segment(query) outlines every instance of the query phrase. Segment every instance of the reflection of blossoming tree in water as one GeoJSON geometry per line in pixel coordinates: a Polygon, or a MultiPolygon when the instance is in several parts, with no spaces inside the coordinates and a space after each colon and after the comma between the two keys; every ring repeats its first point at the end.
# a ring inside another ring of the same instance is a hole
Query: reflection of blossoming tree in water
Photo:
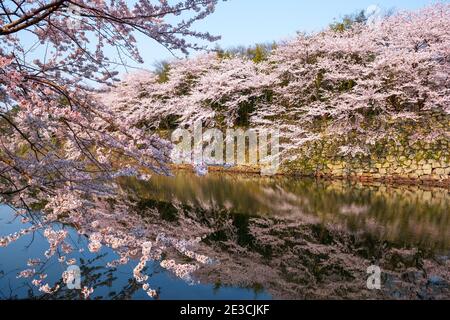
{"type": "MultiPolygon", "coordinates": [[[[110,268],[90,265],[104,258],[106,254],[101,254],[92,259],[86,260],[80,259],[80,264],[81,276],[85,285],[81,290],[73,290],[68,288],[66,282],[63,278],[52,286],[59,289],[55,290],[47,285],[36,295],[33,290],[33,286],[43,282],[47,275],[42,271],[35,272],[28,276],[36,278],[30,282],[31,284],[27,282],[23,285],[29,287],[28,294],[28,299],[52,299],[56,300],[60,299],[71,300],[82,298],[86,299],[96,289],[111,286],[115,279],[115,268],[110,268]]],[[[109,298],[107,299],[125,299],[130,298],[133,294],[142,289],[140,284],[130,279],[126,285],[120,290],[110,291],[106,297],[99,296],[95,299],[109,298]]],[[[39,266],[41,271],[45,263],[35,260],[34,267],[39,266]]],[[[12,295],[8,297],[4,296],[3,299],[17,299],[18,297],[12,295]]],[[[58,260],[62,260],[60,257],[58,260]]]]}
{"type": "MultiPolygon", "coordinates": [[[[146,265],[150,260],[185,280],[227,286],[250,288],[256,291],[265,289],[276,298],[339,298],[343,297],[364,298],[436,298],[449,296],[448,242],[443,243],[434,250],[426,243],[406,242],[401,238],[383,238],[378,232],[383,225],[383,217],[372,216],[370,203],[363,207],[356,204],[365,191],[356,189],[342,188],[341,203],[336,202],[342,213],[327,222],[326,208],[320,208],[319,202],[314,206],[320,210],[314,213],[309,211],[315,198],[314,187],[298,196],[292,193],[287,197],[287,179],[274,179],[275,185],[265,184],[261,189],[278,207],[291,209],[274,215],[254,215],[250,212],[240,214],[233,205],[221,204],[211,197],[209,203],[199,201],[194,205],[185,199],[181,202],[175,198],[156,200],[154,184],[124,181],[123,198],[89,200],[83,199],[80,207],[71,209],[78,214],[68,215],[64,209],[56,216],[43,216],[41,229],[46,230],[46,222],[56,221],[73,226],[89,239],[88,249],[98,253],[102,245],[111,248],[119,255],[117,260],[108,261],[105,266],[113,269],[132,260],[139,260],[134,267],[134,279],[124,291],[144,288],[150,295],[157,294],[145,270],[146,265]],[[382,291],[371,291],[366,289],[367,267],[373,264],[379,265],[383,271],[382,291]],[[364,229],[349,230],[348,219],[351,215],[364,216],[378,227],[373,229],[369,223],[364,229]],[[437,284],[429,278],[433,275],[439,275],[443,283],[437,284]],[[179,241],[180,237],[193,241],[179,241]],[[290,205],[282,205],[283,200],[290,205]]],[[[65,262],[70,262],[71,254],[64,238],[64,232],[45,232],[50,244],[49,256],[56,247],[56,252],[67,252],[64,256],[65,262]]],[[[61,286],[54,294],[56,298],[66,294],[72,295],[77,293],[65,293],[64,282],[47,286],[43,279],[38,284],[45,291],[55,290],[56,285],[61,286]]],[[[327,191],[319,194],[324,197],[323,204],[327,205],[327,197],[339,198],[338,188],[324,185],[327,191]]],[[[415,205],[421,217],[426,217],[426,210],[436,210],[429,204],[415,205]]],[[[41,280],[39,272],[24,271],[31,281],[41,280]]],[[[86,292],[100,285],[82,282],[86,292]]],[[[200,191],[198,181],[188,177],[187,181],[200,191]]],[[[449,216],[436,211],[437,219],[442,222],[449,216]]],[[[211,177],[205,183],[205,189],[211,190],[211,177]]],[[[229,186],[222,180],[216,183],[225,189],[229,186]]],[[[383,203],[381,196],[372,203],[383,203]]],[[[65,200],[76,201],[74,197],[69,195],[65,200]]],[[[243,182],[249,188],[250,177],[243,182]]],[[[398,208],[405,206],[406,201],[398,204],[398,208]]],[[[426,227],[433,227],[435,223],[428,223],[426,227]]],[[[397,212],[392,206],[388,211],[397,212]]],[[[64,199],[54,200],[62,204],[64,199]]],[[[424,231],[425,238],[431,235],[424,231]]],[[[10,240],[1,239],[3,244],[10,240]]],[[[433,233],[436,237],[440,237],[439,233],[433,233]]]]}
{"type": "MultiPolygon", "coordinates": [[[[139,263],[134,269],[133,274],[134,278],[149,295],[153,297],[157,294],[147,282],[149,276],[142,272],[149,260],[158,260],[161,267],[165,268],[186,281],[192,281],[191,276],[192,272],[198,269],[200,264],[206,264],[210,262],[208,257],[196,253],[190,249],[201,240],[198,236],[189,240],[180,240],[179,233],[162,224],[152,221],[150,217],[146,218],[133,211],[134,206],[132,202],[122,199],[117,195],[113,198],[100,198],[94,197],[90,199],[83,198],[77,193],[68,190],[47,202],[39,216],[41,221],[17,233],[0,238],[0,246],[5,246],[25,235],[42,229],[50,247],[44,254],[47,259],[54,257],[56,253],[61,254],[57,260],[72,266],[76,261],[69,256],[75,250],[67,241],[68,232],[64,229],[56,230],[51,226],[57,223],[74,227],[80,234],[89,238],[89,252],[98,253],[103,245],[112,248],[119,256],[118,260],[111,261],[106,265],[111,268],[128,263],[132,259],[139,258],[139,263]],[[178,254],[190,263],[182,263],[176,262],[174,257],[178,254]]],[[[37,272],[35,266],[42,264],[39,259],[35,260],[31,259],[28,264],[30,268],[20,272],[19,277],[32,278],[32,284],[38,287],[40,291],[49,294],[57,292],[61,285],[51,287],[45,282],[46,274],[37,272]]],[[[92,292],[92,288],[83,287],[82,292],[86,298],[92,292]]],[[[16,214],[30,216],[30,211],[19,209],[16,214]]],[[[29,218],[24,217],[23,222],[30,222],[29,218]]],[[[189,236],[183,233],[183,237],[189,236]]],[[[34,214],[33,219],[37,220],[34,214]]]]}
{"type": "MultiPolygon", "coordinates": [[[[117,190],[112,180],[118,176],[136,175],[145,177],[147,171],[167,174],[166,166],[171,145],[150,132],[131,126],[126,119],[113,113],[91,96],[97,91],[92,84],[114,85],[117,65],[126,66],[131,61],[142,63],[135,36],[137,32],[172,50],[185,53],[202,47],[185,39],[213,41],[217,38],[207,33],[197,32],[192,29],[194,23],[206,17],[214,11],[217,0],[162,1],[157,3],[145,0],[134,3],[74,0],[44,1],[2,1],[0,12],[0,196],[14,196],[13,204],[35,222],[31,212],[33,198],[46,201],[42,223],[2,239],[0,245],[5,246],[19,237],[43,227],[51,248],[45,253],[47,258],[53,257],[58,248],[69,254],[72,249],[65,241],[67,234],[64,230],[53,230],[50,225],[55,219],[79,227],[81,232],[90,236],[90,250],[97,251],[102,243],[117,248],[129,246],[134,254],[142,254],[141,262],[135,271],[135,277],[143,283],[146,279],[140,273],[148,259],[165,246],[172,245],[188,255],[192,255],[184,246],[172,239],[155,239],[153,243],[144,243],[131,235],[126,235],[114,224],[107,226],[102,224],[108,214],[117,214],[117,223],[126,213],[124,207],[110,208],[102,197],[114,197],[117,190]],[[118,54],[113,57],[107,56],[107,47],[118,54]],[[123,167],[116,165],[120,160],[129,164],[123,167]],[[108,237],[103,233],[109,226],[108,237]]],[[[52,293],[57,289],[49,287],[43,276],[33,281],[44,293],[52,293]]],[[[168,260],[163,264],[185,276],[189,266],[181,267],[168,260]]],[[[156,294],[144,283],[145,290],[151,295],[156,294]]],[[[31,268],[20,276],[29,276],[33,273],[31,268]]],[[[83,292],[87,297],[92,290],[85,288],[83,292]]],[[[122,260],[128,259],[127,254],[122,253],[122,260]]],[[[132,221],[131,216],[122,221],[132,221]]]]}

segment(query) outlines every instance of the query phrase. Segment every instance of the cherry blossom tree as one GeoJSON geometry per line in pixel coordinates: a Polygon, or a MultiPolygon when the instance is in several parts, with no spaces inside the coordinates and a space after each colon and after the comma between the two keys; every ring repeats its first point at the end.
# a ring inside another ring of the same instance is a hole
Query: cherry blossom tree
{"type": "Polygon", "coordinates": [[[274,78],[264,72],[265,64],[256,64],[247,58],[237,57],[224,58],[212,53],[192,59],[186,59],[172,63],[167,76],[169,80],[162,82],[157,74],[150,72],[141,72],[131,74],[115,87],[100,96],[101,101],[105,104],[110,106],[115,114],[121,114],[132,122],[138,127],[143,127],[150,130],[155,130],[162,127],[166,128],[164,120],[170,117],[175,120],[173,126],[191,126],[199,120],[206,126],[234,126],[239,119],[245,107],[254,108],[253,104],[264,103],[265,98],[274,82],[274,78]],[[224,120],[222,122],[218,121],[218,117],[224,120]]]}
{"type": "Polygon", "coordinates": [[[106,192],[105,184],[94,184],[94,180],[107,180],[123,174],[137,174],[137,167],[144,167],[159,173],[164,173],[170,147],[168,143],[129,124],[126,118],[118,117],[92,98],[97,89],[95,84],[110,85],[116,80],[118,66],[127,64],[130,59],[142,63],[135,35],[140,33],[171,50],[187,53],[203,46],[185,39],[197,39],[203,42],[218,39],[209,34],[197,32],[192,29],[193,24],[213,12],[217,0],[189,0],[172,2],[141,0],[130,3],[123,1],[84,0],[20,1],[11,0],[0,3],[0,119],[1,123],[0,150],[0,194],[11,194],[33,187],[48,192],[52,189],[69,186],[88,192],[106,192]],[[130,165],[121,168],[113,164],[120,159],[130,165]]]}
{"type": "MultiPolygon", "coordinates": [[[[449,70],[450,66],[448,53],[449,43],[450,6],[446,4],[437,4],[415,12],[401,12],[386,18],[375,24],[355,24],[347,30],[337,32],[332,29],[313,35],[300,35],[297,39],[278,48],[272,57],[272,61],[277,66],[273,70],[279,74],[281,85],[276,87],[278,108],[286,118],[291,119],[292,130],[302,134],[298,137],[319,139],[323,137],[334,139],[349,138],[349,144],[342,147],[343,154],[368,153],[368,147],[382,139],[396,136],[398,125],[409,121],[413,123],[423,120],[431,120],[426,112],[440,112],[444,115],[449,115],[449,70]],[[317,131],[317,123],[326,130],[317,131]]],[[[446,135],[437,128],[433,128],[436,135],[446,135]]]]}
{"type": "MultiPolygon", "coordinates": [[[[400,126],[407,123],[418,126],[425,124],[431,125],[430,113],[437,113],[447,118],[449,114],[449,68],[450,5],[439,3],[415,12],[400,12],[369,23],[362,19],[342,28],[331,27],[319,33],[303,34],[274,48],[265,61],[257,63],[238,53],[211,54],[173,63],[168,68],[167,78],[162,84],[157,75],[150,73],[133,74],[101,99],[117,113],[125,113],[138,127],[149,126],[155,129],[166,119],[172,119],[174,127],[188,125],[200,119],[204,125],[241,125],[280,129],[286,161],[299,155],[296,150],[309,142],[323,140],[340,142],[342,155],[368,155],[370,146],[387,139],[395,139],[400,126]],[[240,121],[246,112],[248,121],[240,121]]],[[[434,127],[433,137],[448,137],[448,130],[434,127]]],[[[416,139],[426,138],[417,133],[416,139]]]]}
{"type": "MultiPolygon", "coordinates": [[[[127,65],[130,61],[143,62],[135,36],[141,34],[172,51],[188,52],[205,48],[202,44],[218,39],[210,34],[193,31],[193,24],[214,11],[217,0],[150,1],[58,0],[13,0],[0,2],[0,201],[14,206],[25,222],[32,221],[33,225],[14,234],[0,239],[0,247],[26,234],[42,230],[50,245],[45,257],[51,259],[58,247],[68,254],[72,250],[64,242],[68,232],[55,230],[52,223],[65,216],[68,224],[77,226],[81,234],[88,236],[91,242],[89,248],[94,252],[106,241],[101,234],[89,230],[88,224],[112,215],[117,223],[123,208],[102,205],[107,197],[119,197],[115,177],[132,175],[147,179],[149,172],[168,174],[166,164],[169,158],[170,143],[135,126],[125,117],[116,114],[95,99],[99,86],[111,86],[117,79],[118,67],[127,65]],[[33,208],[39,208],[43,215],[37,215],[33,208]]],[[[149,258],[150,250],[148,243],[133,241],[134,250],[142,256],[140,265],[134,270],[136,279],[143,282],[140,272],[149,258]]],[[[59,288],[50,288],[43,275],[32,282],[44,293],[55,293],[59,288]]],[[[168,261],[166,267],[183,276],[182,268],[168,261]]],[[[113,245],[124,247],[124,233],[115,239],[110,233],[108,239],[121,242],[113,245]]],[[[92,292],[92,288],[83,288],[82,294],[87,298],[92,292]]],[[[33,275],[32,269],[24,271],[20,276],[29,277],[33,275]]],[[[147,284],[142,287],[151,295],[156,294],[147,284]]]]}

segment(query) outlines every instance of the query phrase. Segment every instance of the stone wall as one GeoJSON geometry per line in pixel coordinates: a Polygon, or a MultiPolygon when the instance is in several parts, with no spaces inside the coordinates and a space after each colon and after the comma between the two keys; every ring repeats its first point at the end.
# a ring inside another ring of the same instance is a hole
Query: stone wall
{"type": "Polygon", "coordinates": [[[391,155],[384,158],[358,159],[346,159],[346,158],[326,160],[318,163],[310,160],[302,160],[283,166],[280,173],[289,174],[337,178],[355,178],[359,180],[374,181],[388,180],[393,182],[410,183],[421,183],[437,185],[450,186],[450,162],[448,158],[434,159],[417,159],[413,156],[409,155],[401,155],[395,156],[391,155]]]}
{"type": "MultiPolygon", "coordinates": [[[[416,122],[397,124],[393,125],[393,133],[389,138],[370,147],[369,155],[363,156],[339,156],[340,147],[346,145],[350,142],[347,136],[339,140],[330,141],[325,138],[305,145],[300,149],[293,151],[296,161],[284,162],[277,173],[285,175],[311,176],[327,178],[349,179],[363,181],[377,181],[407,184],[424,184],[438,186],[450,187],[450,114],[431,113],[422,115],[422,119],[416,122]],[[417,134],[425,138],[417,139],[417,134]]],[[[256,166],[237,166],[226,170],[222,168],[211,168],[212,171],[224,171],[254,173],[259,173],[261,169],[256,166]]],[[[166,133],[167,138],[171,135],[166,133]]]]}
{"type": "Polygon", "coordinates": [[[369,155],[353,157],[349,156],[339,156],[339,149],[345,142],[333,142],[321,141],[306,145],[298,152],[299,156],[297,160],[283,165],[281,172],[287,174],[310,175],[337,178],[347,178],[371,181],[391,181],[395,182],[429,184],[441,186],[450,186],[450,147],[449,134],[450,123],[449,116],[436,115],[428,117],[426,121],[412,125],[405,125],[398,128],[396,136],[370,147],[369,155]],[[427,139],[417,139],[412,137],[418,132],[427,139]]]}

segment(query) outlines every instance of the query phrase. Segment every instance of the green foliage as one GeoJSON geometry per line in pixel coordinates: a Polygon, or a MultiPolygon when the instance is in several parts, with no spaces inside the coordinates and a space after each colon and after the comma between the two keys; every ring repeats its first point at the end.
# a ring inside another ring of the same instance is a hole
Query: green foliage
{"type": "Polygon", "coordinates": [[[179,119],[180,117],[176,115],[170,115],[162,119],[159,128],[161,130],[175,130],[178,126],[179,119]]]}
{"type": "Polygon", "coordinates": [[[274,93],[272,90],[269,89],[264,92],[262,96],[253,98],[246,102],[240,103],[240,108],[238,112],[238,116],[235,125],[243,127],[249,127],[251,115],[257,110],[257,105],[260,103],[271,103],[273,99],[274,93]]]}
{"type": "Polygon", "coordinates": [[[233,54],[231,51],[222,49],[218,45],[215,50],[217,54],[218,59],[228,59],[232,58],[233,54]]]}
{"type": "Polygon", "coordinates": [[[349,91],[355,87],[357,83],[353,80],[352,79],[348,80],[345,80],[340,83],[338,88],[340,92],[344,92],[349,91]]]}
{"type": "Polygon", "coordinates": [[[266,60],[270,51],[269,51],[262,45],[257,45],[253,48],[249,48],[247,51],[247,54],[251,59],[253,62],[258,63],[262,62],[266,60]]]}
{"type": "Polygon", "coordinates": [[[316,91],[315,98],[316,99],[321,101],[322,94],[321,94],[325,76],[326,71],[322,69],[319,72],[317,75],[315,82],[315,87],[316,91]]]}
{"type": "Polygon", "coordinates": [[[252,113],[256,110],[255,103],[252,101],[248,101],[250,102],[245,102],[241,103],[240,108],[238,112],[238,117],[236,120],[236,124],[239,126],[248,127],[250,123],[250,117],[252,113]]]}
{"type": "Polygon", "coordinates": [[[271,44],[256,44],[255,46],[247,47],[241,46],[233,48],[228,49],[216,48],[217,55],[219,59],[225,59],[230,58],[234,56],[238,56],[245,57],[251,60],[256,63],[259,63],[267,60],[270,54],[273,50],[277,48],[276,42],[271,44]]]}
{"type": "Polygon", "coordinates": [[[169,78],[170,67],[170,63],[166,61],[159,61],[161,62],[157,62],[154,66],[155,68],[155,72],[158,77],[158,82],[160,83],[164,83],[168,82],[169,78]]]}
{"type": "Polygon", "coordinates": [[[334,23],[330,25],[330,29],[333,30],[337,32],[343,32],[351,28],[355,24],[361,23],[365,23],[367,22],[367,18],[364,11],[363,10],[359,12],[354,14],[349,15],[345,15],[342,19],[342,20],[335,22],[334,23]]]}
{"type": "Polygon", "coordinates": [[[8,117],[8,119],[13,119],[17,114],[19,110],[19,106],[15,105],[17,106],[14,106],[10,109],[6,111],[1,111],[0,109],[0,134],[5,134],[10,133],[12,132],[12,128],[10,124],[8,122],[3,116],[8,117]]]}

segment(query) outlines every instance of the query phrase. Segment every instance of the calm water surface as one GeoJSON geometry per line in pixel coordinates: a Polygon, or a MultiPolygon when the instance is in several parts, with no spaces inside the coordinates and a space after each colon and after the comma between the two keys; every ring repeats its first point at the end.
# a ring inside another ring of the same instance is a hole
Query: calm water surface
{"type": "MultiPolygon", "coordinates": [[[[160,299],[231,299],[376,298],[431,299],[450,298],[449,254],[450,250],[450,203],[449,190],[445,189],[405,186],[397,187],[378,184],[366,185],[293,178],[264,178],[255,176],[212,173],[205,177],[198,177],[187,172],[178,172],[175,177],[154,176],[151,181],[146,183],[131,179],[122,179],[121,184],[147,224],[163,225],[181,238],[202,237],[199,252],[212,258],[214,263],[204,266],[194,273],[192,282],[183,281],[155,263],[148,263],[146,272],[153,288],[157,289],[160,299]],[[374,263],[383,269],[382,290],[372,291],[366,288],[366,269],[374,263]]],[[[70,243],[76,250],[75,258],[82,271],[82,283],[96,288],[90,299],[150,299],[133,278],[133,269],[139,260],[114,268],[105,267],[107,263],[119,257],[113,249],[104,247],[100,252],[92,253],[87,249],[88,241],[72,227],[60,224],[57,228],[69,229],[70,243]]],[[[60,299],[78,297],[77,293],[63,286],[55,295],[43,294],[30,284],[30,279],[17,278],[18,273],[25,269],[29,258],[42,257],[49,245],[41,231],[36,231],[5,247],[0,247],[0,299],[31,298],[60,299]]],[[[8,206],[2,205],[0,209],[0,237],[16,232],[25,226],[8,206]]],[[[39,271],[48,274],[47,282],[51,284],[61,283],[61,275],[68,265],[52,259],[39,266],[39,271]]]]}

